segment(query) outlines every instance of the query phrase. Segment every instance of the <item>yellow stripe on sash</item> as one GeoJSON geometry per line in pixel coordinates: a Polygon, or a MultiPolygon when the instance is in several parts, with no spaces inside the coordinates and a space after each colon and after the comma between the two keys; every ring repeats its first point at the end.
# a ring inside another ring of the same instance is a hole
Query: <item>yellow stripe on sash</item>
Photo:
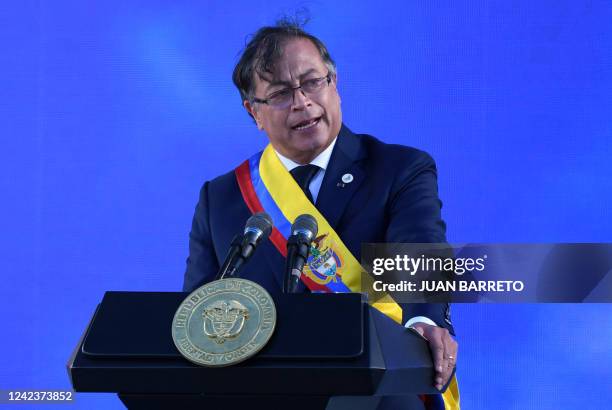
{"type": "Polygon", "coordinates": [[[453,375],[451,381],[446,390],[442,395],[443,400],[445,405],[445,410],[460,410],[460,397],[458,383],[455,375],[453,375]]]}

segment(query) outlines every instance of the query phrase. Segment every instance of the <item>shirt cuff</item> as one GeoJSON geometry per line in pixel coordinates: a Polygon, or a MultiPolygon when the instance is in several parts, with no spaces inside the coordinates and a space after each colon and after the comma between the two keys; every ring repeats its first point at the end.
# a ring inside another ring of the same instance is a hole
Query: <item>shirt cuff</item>
{"type": "Polygon", "coordinates": [[[405,329],[410,327],[416,323],[423,323],[428,324],[434,326],[438,326],[437,324],[427,317],[423,316],[417,316],[408,320],[405,325],[405,329]]]}

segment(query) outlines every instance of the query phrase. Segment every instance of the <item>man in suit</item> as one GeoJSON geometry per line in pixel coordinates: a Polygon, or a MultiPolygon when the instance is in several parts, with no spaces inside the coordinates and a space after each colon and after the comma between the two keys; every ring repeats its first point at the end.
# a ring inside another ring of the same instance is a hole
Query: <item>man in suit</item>
{"type": "MultiPolygon", "coordinates": [[[[343,124],[335,65],[323,43],[297,26],[289,24],[261,28],[246,47],[234,71],[233,80],[240,92],[244,107],[259,129],[265,132],[277,157],[356,259],[360,259],[361,244],[365,242],[445,242],[445,225],[441,218],[435,163],[428,154],[412,148],[385,144],[370,135],[355,135],[343,124]]],[[[232,171],[204,184],[195,213],[190,238],[190,250],[184,284],[184,291],[191,291],[214,278],[228,250],[233,235],[241,231],[252,210],[246,205],[236,172],[232,171]]],[[[447,383],[452,374],[457,355],[457,344],[451,336],[452,330],[446,304],[403,304],[402,323],[416,330],[429,341],[436,370],[434,384],[439,389],[447,383]]],[[[282,290],[284,258],[270,241],[264,241],[242,270],[241,276],[259,283],[273,294],[282,290]]]]}

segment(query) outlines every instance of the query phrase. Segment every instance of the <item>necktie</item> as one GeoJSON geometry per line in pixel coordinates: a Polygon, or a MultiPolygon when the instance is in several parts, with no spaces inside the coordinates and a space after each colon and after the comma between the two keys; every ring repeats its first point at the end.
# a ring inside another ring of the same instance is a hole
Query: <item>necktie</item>
{"type": "Polygon", "coordinates": [[[309,188],[309,185],[315,175],[321,168],[315,165],[310,164],[306,165],[299,166],[290,171],[291,174],[311,202],[314,203],[312,195],[309,188]]]}

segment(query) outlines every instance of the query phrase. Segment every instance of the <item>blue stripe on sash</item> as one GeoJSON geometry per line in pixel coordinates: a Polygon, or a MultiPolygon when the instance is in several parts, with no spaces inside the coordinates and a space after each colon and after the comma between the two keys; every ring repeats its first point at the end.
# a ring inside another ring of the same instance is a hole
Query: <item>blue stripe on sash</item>
{"type": "Polygon", "coordinates": [[[259,165],[262,152],[259,152],[251,157],[249,161],[251,180],[257,196],[264,210],[271,216],[274,225],[286,240],[291,235],[291,222],[286,218],[273,199],[267,189],[260,176],[259,169],[259,165]]]}

